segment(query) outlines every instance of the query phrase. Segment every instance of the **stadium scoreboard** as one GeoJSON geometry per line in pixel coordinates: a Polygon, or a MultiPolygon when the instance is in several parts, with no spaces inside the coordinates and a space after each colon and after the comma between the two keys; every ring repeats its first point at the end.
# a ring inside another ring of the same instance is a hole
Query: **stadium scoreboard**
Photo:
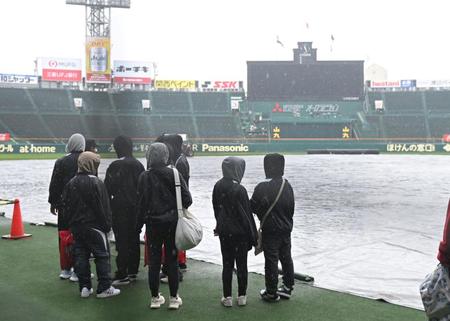
{"type": "Polygon", "coordinates": [[[304,43],[299,43],[299,48],[294,49],[294,61],[247,61],[247,73],[248,99],[252,101],[273,100],[283,100],[290,101],[307,100],[311,101],[318,100],[361,100],[364,92],[364,61],[316,61],[316,50],[311,48],[309,44],[305,46],[304,43]]]}

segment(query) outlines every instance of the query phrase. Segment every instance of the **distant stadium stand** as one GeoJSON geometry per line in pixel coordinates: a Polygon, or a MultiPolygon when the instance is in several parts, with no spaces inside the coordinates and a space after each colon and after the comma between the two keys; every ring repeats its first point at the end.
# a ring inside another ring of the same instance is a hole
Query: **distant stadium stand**
{"type": "Polygon", "coordinates": [[[388,137],[410,138],[419,137],[423,138],[427,137],[426,129],[425,124],[425,119],[423,115],[417,116],[404,116],[406,115],[398,116],[392,116],[384,115],[384,123],[386,135],[388,137]]]}
{"type": "Polygon", "coordinates": [[[33,106],[30,100],[27,95],[26,89],[12,88],[0,88],[0,110],[9,111],[28,111],[33,110],[33,106]]]}
{"type": "Polygon", "coordinates": [[[365,99],[361,102],[353,101],[279,102],[281,111],[275,112],[277,101],[249,102],[241,102],[239,111],[231,111],[231,97],[237,93],[214,92],[134,91],[121,91],[112,93],[61,89],[44,89],[0,88],[0,132],[11,132],[13,139],[41,141],[61,141],[76,132],[104,141],[109,141],[119,134],[124,133],[134,138],[153,139],[161,134],[174,132],[187,134],[189,138],[201,139],[236,140],[255,137],[268,139],[273,136],[272,128],[279,125],[281,138],[342,138],[342,130],[346,125],[351,129],[353,138],[375,138],[386,140],[401,138],[428,140],[433,138],[439,140],[450,131],[450,91],[414,91],[394,92],[372,90],[365,93],[365,99]],[[373,107],[376,100],[383,100],[387,109],[382,112],[376,111],[373,107]],[[83,110],[74,109],[73,98],[83,98],[83,110]],[[142,100],[149,100],[153,109],[145,112],[142,109],[142,100]]]}
{"type": "Polygon", "coordinates": [[[167,113],[180,112],[189,113],[190,111],[189,105],[188,94],[184,92],[160,92],[154,91],[156,92],[152,92],[152,104],[154,112],[167,113]]]}
{"type": "Polygon", "coordinates": [[[211,113],[227,113],[230,109],[230,105],[228,95],[228,93],[192,93],[191,95],[195,113],[196,112],[211,113]]]}
{"type": "Polygon", "coordinates": [[[426,101],[428,108],[429,111],[433,113],[450,113],[450,91],[428,91],[430,92],[426,92],[426,101]]]}
{"type": "Polygon", "coordinates": [[[242,134],[238,124],[235,118],[231,116],[223,117],[202,116],[198,116],[197,121],[199,136],[207,138],[210,137],[216,138],[217,137],[229,137],[231,138],[242,137],[242,134]]]}
{"type": "Polygon", "coordinates": [[[137,92],[125,91],[122,92],[111,94],[113,100],[116,108],[119,113],[142,112],[142,100],[150,100],[150,92],[137,92]]]}
{"type": "Polygon", "coordinates": [[[29,92],[33,101],[36,105],[40,111],[56,111],[60,112],[73,110],[73,100],[71,102],[68,94],[66,90],[44,89],[29,89],[29,92]]]}
{"type": "Polygon", "coordinates": [[[43,114],[42,118],[53,133],[56,138],[66,139],[76,132],[80,133],[84,135],[88,136],[88,134],[84,128],[83,123],[82,116],[78,114],[73,115],[63,114],[43,114]]]}
{"type": "Polygon", "coordinates": [[[405,111],[412,112],[423,112],[422,96],[422,92],[385,92],[385,107],[387,112],[392,113],[404,113],[405,111]]]}
{"type": "Polygon", "coordinates": [[[40,141],[43,139],[53,138],[53,135],[49,132],[36,114],[12,114],[2,113],[0,116],[2,121],[12,130],[12,133],[15,138],[27,138],[27,140],[31,140],[40,141]]]}

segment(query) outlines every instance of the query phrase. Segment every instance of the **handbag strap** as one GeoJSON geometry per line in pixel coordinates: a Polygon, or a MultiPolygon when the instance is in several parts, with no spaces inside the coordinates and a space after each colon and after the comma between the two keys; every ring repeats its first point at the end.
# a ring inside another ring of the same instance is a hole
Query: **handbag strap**
{"type": "Polygon", "coordinates": [[[283,178],[281,186],[276,197],[276,198],[272,204],[266,212],[261,222],[260,227],[259,229],[261,230],[263,226],[266,219],[270,213],[271,211],[278,201],[280,197],[282,192],[285,185],[285,179],[283,178]]]}
{"type": "Polygon", "coordinates": [[[174,167],[171,169],[173,169],[175,185],[176,199],[178,215],[179,218],[184,216],[183,213],[182,203],[181,190],[181,186],[179,174],[178,170],[174,167]]]}

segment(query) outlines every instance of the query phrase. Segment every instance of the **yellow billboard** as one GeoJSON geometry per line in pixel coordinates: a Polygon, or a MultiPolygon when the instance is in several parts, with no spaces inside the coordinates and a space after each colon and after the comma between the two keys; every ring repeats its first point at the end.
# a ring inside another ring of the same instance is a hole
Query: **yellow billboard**
{"type": "Polygon", "coordinates": [[[158,89],[194,89],[198,86],[197,85],[195,80],[155,80],[154,86],[158,89]]]}
{"type": "Polygon", "coordinates": [[[107,83],[111,82],[110,51],[110,38],[106,37],[86,37],[86,82],[97,83],[107,83]]]}

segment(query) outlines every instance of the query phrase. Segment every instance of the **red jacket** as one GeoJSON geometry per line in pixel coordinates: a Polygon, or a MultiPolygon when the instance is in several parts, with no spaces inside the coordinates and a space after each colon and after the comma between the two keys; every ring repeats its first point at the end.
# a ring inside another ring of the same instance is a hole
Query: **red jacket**
{"type": "Polygon", "coordinates": [[[437,259],[445,266],[450,266],[450,199],[449,201],[444,229],[443,240],[440,242],[438,254],[437,259]]]}

